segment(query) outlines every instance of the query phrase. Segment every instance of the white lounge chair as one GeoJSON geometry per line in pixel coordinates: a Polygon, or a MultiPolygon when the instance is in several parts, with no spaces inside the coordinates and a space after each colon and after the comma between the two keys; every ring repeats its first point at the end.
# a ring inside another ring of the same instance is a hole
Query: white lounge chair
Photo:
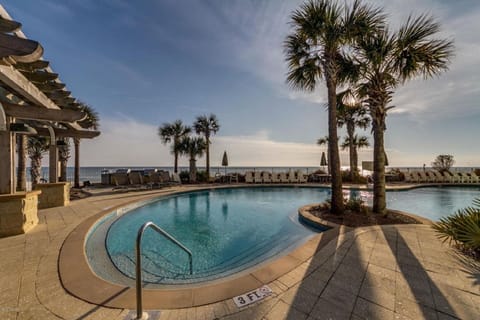
{"type": "Polygon", "coordinates": [[[288,183],[289,181],[286,173],[285,172],[281,172],[280,174],[279,172],[279,178],[281,183],[288,183]]]}
{"type": "Polygon", "coordinates": [[[408,182],[412,182],[411,173],[409,172],[403,172],[404,177],[404,181],[408,183],[408,182]]]}
{"type": "Polygon", "coordinates": [[[455,182],[454,181],[453,175],[448,172],[449,171],[444,171],[442,174],[444,178],[444,182],[451,183],[455,182]]]}
{"type": "Polygon", "coordinates": [[[257,183],[262,183],[262,173],[259,171],[255,171],[254,174],[254,182],[257,183]]]}
{"type": "Polygon", "coordinates": [[[262,177],[262,182],[265,183],[271,183],[272,181],[271,177],[271,173],[266,171],[264,171],[261,173],[262,177]]]}
{"type": "Polygon", "coordinates": [[[420,175],[419,182],[423,182],[424,183],[428,182],[428,177],[427,177],[425,172],[423,171],[419,171],[418,173],[419,177],[420,175]]]}
{"type": "Polygon", "coordinates": [[[413,171],[410,173],[411,181],[416,183],[420,182],[420,177],[418,173],[419,172],[413,171]]]}
{"type": "Polygon", "coordinates": [[[308,176],[302,172],[300,170],[298,173],[298,182],[301,183],[306,183],[308,178],[308,176]]]}
{"type": "Polygon", "coordinates": [[[445,182],[445,178],[444,177],[440,172],[436,171],[433,172],[433,173],[436,177],[436,182],[441,183],[445,182]]]}
{"type": "Polygon", "coordinates": [[[298,177],[296,172],[289,171],[288,176],[288,182],[291,183],[298,183],[298,177]]]}
{"type": "Polygon", "coordinates": [[[471,176],[469,174],[465,173],[458,173],[461,177],[462,178],[461,182],[464,183],[471,183],[471,176]]]}
{"type": "Polygon", "coordinates": [[[246,183],[254,183],[254,173],[251,171],[247,171],[245,175],[245,179],[246,183]]]}
{"type": "Polygon", "coordinates": [[[452,175],[453,179],[453,182],[456,183],[462,183],[462,178],[463,180],[462,176],[457,173],[453,173],[452,175]]]}
{"type": "Polygon", "coordinates": [[[471,183],[479,183],[480,179],[479,180],[479,176],[477,176],[475,172],[471,172],[470,175],[471,183]]]}
{"type": "Polygon", "coordinates": [[[433,183],[437,182],[436,176],[433,171],[426,171],[427,179],[428,177],[428,182],[433,183]]]}
{"type": "Polygon", "coordinates": [[[279,175],[279,173],[272,173],[271,179],[272,183],[280,183],[281,181],[279,175]]]}

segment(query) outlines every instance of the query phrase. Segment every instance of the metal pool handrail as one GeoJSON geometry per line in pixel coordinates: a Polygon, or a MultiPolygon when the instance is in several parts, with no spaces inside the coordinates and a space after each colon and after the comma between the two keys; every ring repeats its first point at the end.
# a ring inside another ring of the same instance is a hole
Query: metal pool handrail
{"type": "Polygon", "coordinates": [[[142,282],[141,259],[141,241],[144,233],[146,229],[150,227],[156,231],[175,244],[188,254],[189,260],[190,274],[194,273],[193,272],[192,261],[192,254],[190,250],[168,233],[154,223],[150,221],[142,225],[142,227],[138,230],[136,242],[136,295],[137,311],[137,315],[136,319],[143,319],[142,290],[142,282]]]}

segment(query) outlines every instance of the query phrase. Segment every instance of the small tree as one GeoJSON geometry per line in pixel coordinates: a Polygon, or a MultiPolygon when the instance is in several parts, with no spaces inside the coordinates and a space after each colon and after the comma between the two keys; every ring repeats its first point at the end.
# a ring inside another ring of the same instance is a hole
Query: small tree
{"type": "Polygon", "coordinates": [[[442,173],[450,170],[450,169],[453,165],[455,162],[453,155],[438,155],[435,160],[431,163],[433,168],[438,171],[442,173]]]}

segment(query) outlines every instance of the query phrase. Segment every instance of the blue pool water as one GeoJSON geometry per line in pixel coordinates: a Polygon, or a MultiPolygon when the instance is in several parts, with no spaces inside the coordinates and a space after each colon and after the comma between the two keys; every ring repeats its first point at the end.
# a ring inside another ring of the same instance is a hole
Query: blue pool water
{"type": "MultiPolygon", "coordinates": [[[[135,241],[137,232],[141,225],[147,221],[152,221],[175,237],[193,252],[193,276],[188,273],[188,255],[152,230],[146,230],[142,244],[143,280],[148,283],[159,284],[170,284],[193,283],[216,279],[239,272],[288,251],[304,242],[318,231],[311,230],[298,222],[297,211],[300,206],[316,202],[322,202],[330,197],[330,190],[326,188],[280,187],[257,187],[250,188],[216,189],[174,195],[157,199],[120,216],[112,215],[96,225],[87,240],[86,252],[93,270],[108,280],[118,283],[118,276],[112,275],[105,271],[104,262],[99,262],[95,253],[99,247],[91,239],[101,229],[108,230],[105,240],[106,251],[115,268],[126,278],[134,278],[135,262],[135,241]]],[[[402,191],[387,191],[387,200],[389,208],[410,212],[434,220],[452,213],[458,209],[470,205],[473,199],[480,196],[480,187],[428,187],[402,191]]],[[[370,203],[373,197],[369,191],[345,191],[345,197],[360,197],[370,203]]]]}

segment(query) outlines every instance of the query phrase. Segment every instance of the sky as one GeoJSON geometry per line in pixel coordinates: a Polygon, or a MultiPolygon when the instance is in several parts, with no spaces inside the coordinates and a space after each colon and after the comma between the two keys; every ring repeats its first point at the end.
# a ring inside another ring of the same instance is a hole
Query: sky
{"type": "MultiPolygon", "coordinates": [[[[161,124],[179,119],[190,125],[198,115],[214,113],[218,117],[221,129],[212,139],[211,166],[220,165],[223,152],[227,150],[230,166],[319,166],[321,152],[326,149],[315,144],[317,139],[327,134],[326,90],[322,83],[313,94],[293,90],[285,83],[286,65],[282,45],[289,30],[290,14],[304,1],[290,0],[181,0],[138,0],[3,0],[2,4],[14,19],[23,23],[22,31],[30,38],[39,41],[44,48],[44,57],[75,97],[93,106],[100,114],[100,138],[81,141],[81,166],[172,166],[173,159],[168,146],[162,145],[157,133],[161,124]]],[[[442,23],[441,36],[455,41],[455,54],[448,72],[431,80],[415,79],[396,90],[393,102],[395,106],[388,115],[385,143],[390,166],[428,166],[438,154],[453,154],[458,166],[480,166],[480,149],[477,142],[480,132],[480,0],[369,0],[365,2],[383,7],[389,15],[389,22],[393,31],[411,14],[430,13],[442,23]]],[[[359,151],[360,161],[373,159],[372,147],[359,151]]],[[[342,165],[348,165],[348,151],[341,151],[342,165]]],[[[373,145],[373,138],[369,130],[359,133],[367,135],[373,145]]],[[[187,165],[187,158],[182,158],[181,165],[187,165]]],[[[205,164],[202,157],[197,164],[205,164]]]]}

